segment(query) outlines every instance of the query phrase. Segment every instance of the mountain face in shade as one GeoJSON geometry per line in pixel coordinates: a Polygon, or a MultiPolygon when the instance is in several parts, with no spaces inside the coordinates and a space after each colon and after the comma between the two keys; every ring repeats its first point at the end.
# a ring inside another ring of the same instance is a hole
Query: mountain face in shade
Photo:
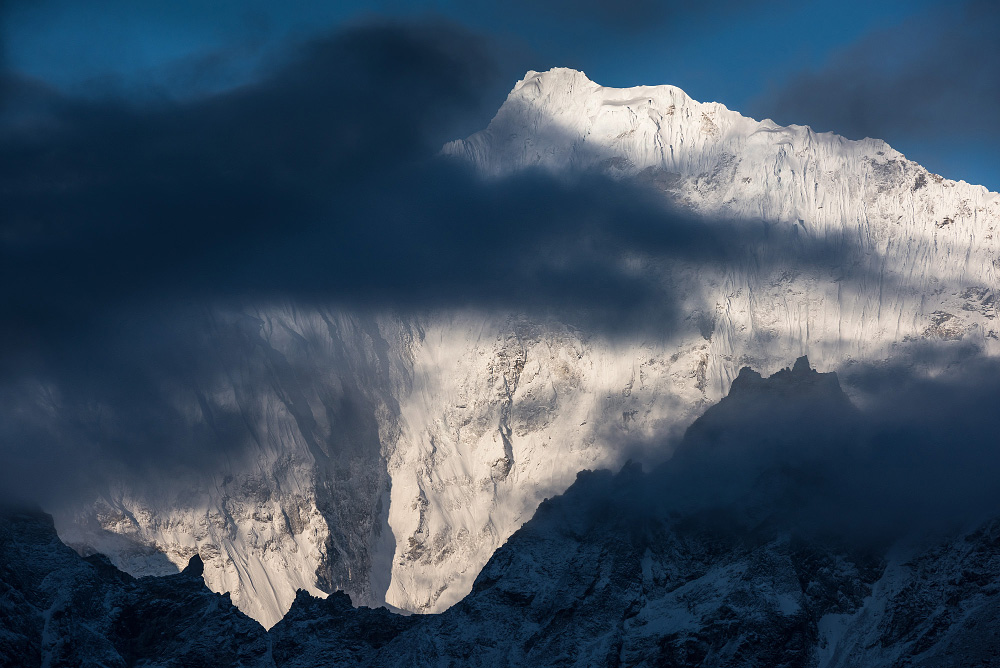
{"type": "Polygon", "coordinates": [[[228,594],[215,594],[204,586],[201,560],[196,556],[180,574],[136,579],[117,569],[102,555],[82,558],[58,539],[50,517],[35,510],[7,510],[0,521],[0,661],[4,666],[132,666],[146,662],[179,665],[258,666],[269,650],[266,634],[260,625],[234,608],[228,594]]]}
{"type": "Polygon", "coordinates": [[[674,459],[647,473],[631,463],[618,472],[583,472],[563,495],[544,501],[536,514],[493,555],[464,599],[441,614],[401,616],[383,609],[355,608],[342,592],[320,600],[300,590],[285,617],[268,631],[238,611],[227,596],[210,593],[201,580],[202,563],[196,556],[179,575],[133,579],[99,556],[81,558],[57,539],[50,518],[37,512],[7,511],[0,520],[0,662],[18,666],[118,665],[315,666],[740,666],[865,667],[994,665],[1000,649],[1000,518],[919,542],[901,535],[877,544],[853,534],[847,524],[826,522],[824,478],[835,483],[839,474],[828,465],[857,445],[859,412],[847,401],[835,374],[814,372],[805,359],[767,378],[744,368],[726,399],[706,411],[688,431],[674,459]],[[720,480],[710,477],[722,458],[735,464],[720,480]]]}
{"type": "Polygon", "coordinates": [[[219,449],[241,453],[213,471],[150,483],[121,476],[92,498],[53,509],[61,537],[83,553],[102,552],[132,575],[173,573],[197,553],[211,589],[230,592],[238,607],[269,627],[281,618],[301,588],[315,595],[343,590],[359,603],[438,613],[462,599],[491,555],[548,499],[568,489],[580,469],[618,468],[631,456],[663,460],[655,446],[682,432],[735,381],[754,383],[739,370],[749,365],[768,375],[803,353],[821,368],[842,370],[858,363],[936,364],[914,354],[932,344],[944,360],[972,349],[995,357],[1000,351],[997,311],[1000,263],[1000,194],[930,173],[879,140],[850,141],[836,135],[746,118],[716,103],[699,103],[674,86],[607,89],[572,69],[530,72],[516,85],[487,129],[445,146],[442,152],[493,180],[539,168],[569,179],[596,172],[648,190],[719,231],[754,230],[745,262],[707,267],[681,260],[653,264],[678,300],[682,318],[664,333],[629,337],[511,313],[450,309],[409,317],[273,304],[213,315],[221,365],[228,370],[206,386],[177,387],[177,411],[211,427],[218,416],[230,416],[235,429],[219,449]],[[782,239],[781,254],[815,259],[792,267],[777,261],[767,240],[782,239]],[[837,251],[815,261],[816,247],[837,251]]]}

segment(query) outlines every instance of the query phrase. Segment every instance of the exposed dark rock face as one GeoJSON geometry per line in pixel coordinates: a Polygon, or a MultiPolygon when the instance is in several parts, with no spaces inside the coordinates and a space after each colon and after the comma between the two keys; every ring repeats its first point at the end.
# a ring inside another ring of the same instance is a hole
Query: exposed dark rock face
{"type": "Polygon", "coordinates": [[[226,595],[215,594],[206,588],[201,576],[201,562],[196,556],[181,574],[136,579],[120,571],[101,555],[82,558],[59,541],[49,516],[34,510],[13,510],[0,515],[0,662],[4,666],[131,666],[145,664],[188,666],[262,666],[269,652],[269,639],[261,626],[238,611],[226,595]]]}
{"type": "Polygon", "coordinates": [[[289,668],[350,665],[371,661],[379,650],[390,643],[405,631],[417,625],[423,618],[419,616],[405,616],[392,613],[385,609],[354,608],[348,595],[338,591],[325,599],[318,599],[300,590],[286,616],[268,632],[274,643],[273,657],[276,665],[289,668]]]}
{"type": "Polygon", "coordinates": [[[7,666],[142,665],[199,666],[618,666],[842,668],[863,667],[1000,666],[1000,518],[929,541],[871,541],[830,520],[826,504],[839,501],[834,489],[845,479],[829,462],[851,460],[860,414],[843,395],[835,375],[815,373],[804,358],[768,379],[744,369],[728,397],[693,424],[673,460],[648,473],[631,464],[618,473],[584,471],[565,495],[544,502],[534,517],[493,556],[464,600],[440,615],[400,616],[383,609],[353,608],[346,593],[320,600],[300,591],[285,618],[267,632],[203,584],[197,556],[181,574],[134,580],[100,556],[81,558],[58,540],[49,517],[37,511],[10,511],[0,517],[0,664],[7,666]]]}

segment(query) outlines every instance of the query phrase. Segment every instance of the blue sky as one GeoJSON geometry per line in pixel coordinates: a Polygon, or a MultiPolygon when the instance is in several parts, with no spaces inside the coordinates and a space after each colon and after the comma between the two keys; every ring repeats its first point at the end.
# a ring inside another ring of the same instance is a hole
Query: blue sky
{"type": "Polygon", "coordinates": [[[11,67],[62,85],[76,85],[110,74],[137,77],[165,64],[211,51],[233,49],[258,50],[286,36],[308,34],[367,19],[444,17],[534,51],[538,60],[582,68],[596,80],[613,87],[667,82],[689,89],[692,95],[740,106],[770,83],[804,67],[821,65],[835,50],[850,44],[870,30],[895,25],[935,4],[930,0],[900,0],[828,2],[768,2],[759,9],[723,7],[720,13],[666,15],[645,26],[606,29],[592,22],[563,22],[553,15],[563,10],[556,6],[538,22],[527,2],[523,12],[508,12],[481,2],[428,1],[320,2],[314,0],[286,3],[264,2],[260,0],[196,2],[191,0],[132,2],[124,0],[45,0],[13,4],[4,30],[11,67]]]}
{"type": "MultiPolygon", "coordinates": [[[[861,133],[877,135],[934,172],[1000,189],[1000,161],[995,159],[998,137],[982,137],[972,128],[965,131],[959,111],[941,112],[949,103],[973,117],[995,117],[997,55],[983,54],[992,63],[956,62],[952,67],[967,70],[940,99],[925,102],[936,109],[921,127],[895,117],[892,98],[877,102],[879,117],[859,124],[838,117],[828,103],[812,105],[795,95],[796,85],[852,84],[836,73],[837,66],[865,50],[875,63],[862,69],[897,68],[905,78],[908,60],[918,61],[920,52],[909,53],[906,46],[934,40],[937,27],[963,8],[961,3],[920,0],[769,1],[754,3],[714,0],[698,3],[656,2],[652,0],[512,1],[501,3],[442,0],[405,2],[398,0],[320,2],[316,0],[277,3],[260,0],[148,0],[140,3],[123,0],[14,0],[8,4],[2,28],[7,67],[78,94],[109,90],[195,92],[244,80],[285,41],[368,21],[444,19],[458,23],[494,42],[509,85],[525,70],[561,65],[583,69],[594,81],[610,86],[669,83],[680,86],[699,101],[715,100],[753,117],[772,116],[780,122],[807,124],[856,138],[861,133]],[[993,88],[969,103],[961,101],[963,77],[978,70],[983,74],[967,83],[970,89],[993,88]],[[207,77],[178,76],[178,71],[206,70],[182,66],[211,58],[218,64],[207,77]]],[[[903,95],[897,105],[912,107],[924,98],[914,92],[915,103],[903,95]]],[[[995,20],[997,11],[987,11],[986,25],[995,20]]],[[[993,3],[969,2],[968,6],[980,9],[993,3]]]]}

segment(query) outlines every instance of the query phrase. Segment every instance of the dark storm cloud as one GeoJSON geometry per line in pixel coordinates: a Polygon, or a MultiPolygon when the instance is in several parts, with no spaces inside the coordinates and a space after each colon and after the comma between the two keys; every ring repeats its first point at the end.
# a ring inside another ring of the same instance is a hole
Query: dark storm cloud
{"type": "MultiPolygon", "coordinates": [[[[723,221],[711,226],[665,206],[642,189],[593,175],[566,180],[535,172],[488,183],[434,153],[464,116],[482,114],[479,90],[497,72],[472,35],[444,26],[358,28],[306,44],[256,84],[197,100],[132,103],[121,99],[81,100],[58,95],[33,82],[5,77],[0,147],[7,158],[0,167],[0,237],[5,257],[0,276],[6,286],[0,304],[8,323],[0,342],[8,364],[14,351],[77,336],[77,329],[130,305],[178,300],[253,297],[403,307],[464,304],[493,306],[582,308],[618,318],[641,307],[656,308],[668,324],[671,298],[658,273],[630,270],[626,260],[731,261],[747,239],[763,239],[767,228],[750,224],[735,231],[723,221]]],[[[781,245],[773,230],[768,243],[781,245]]]]}
{"type": "Polygon", "coordinates": [[[390,286],[421,264],[415,256],[400,267],[394,261],[410,256],[407,241],[391,234],[394,227],[414,237],[420,223],[406,206],[432,204],[445,193],[447,175],[417,167],[447,138],[441,131],[456,114],[477,110],[479,83],[493,75],[489,62],[467,35],[445,27],[417,29],[367,28],[313,42],[292,54],[260,83],[197,101],[134,104],[121,100],[88,101],[68,99],[29,83],[8,78],[2,148],[8,158],[0,169],[4,210],[3,239],[7,261],[0,271],[7,284],[20,286],[4,293],[4,306],[27,338],[52,330],[54,321],[101,318],[124,301],[252,293],[262,296],[352,295],[370,279],[390,286]]]}
{"type": "Polygon", "coordinates": [[[883,527],[925,528],[950,527],[957,521],[977,519],[977,515],[1000,513],[1000,487],[996,483],[1000,474],[1000,414],[994,409],[1000,402],[1000,362],[971,355],[944,373],[933,377],[890,366],[869,372],[869,380],[878,374],[881,388],[892,387],[891,391],[877,392],[863,407],[866,423],[866,446],[844,474],[843,498],[852,499],[864,522],[883,521],[883,527]]]}
{"type": "Polygon", "coordinates": [[[997,47],[997,34],[1000,29],[1000,4],[989,0],[978,0],[971,2],[940,5],[893,28],[871,33],[833,57],[825,68],[800,73],[757,105],[755,113],[786,123],[808,124],[820,131],[834,131],[852,138],[875,137],[891,139],[903,136],[914,138],[972,139],[996,142],[1000,137],[996,110],[1000,104],[1000,51],[997,47]]]}
{"type": "Polygon", "coordinates": [[[487,182],[436,153],[464,125],[484,125],[496,102],[480,93],[497,77],[498,67],[478,37],[446,25],[366,25],[290,48],[280,63],[241,88],[194,98],[70,97],[8,72],[0,80],[0,252],[0,314],[0,389],[5,488],[60,485],[115,466],[213,468],[251,438],[240,416],[207,400],[213,378],[245,373],[243,355],[259,354],[262,343],[244,314],[249,304],[286,303],[414,312],[436,307],[506,308],[556,317],[609,333],[649,326],[661,335],[678,320],[678,299],[668,283],[671,263],[833,266],[848,245],[818,241],[811,246],[771,225],[702,220],[665,207],[661,196],[593,174],[562,178],[535,172],[487,182]]]}
{"type": "MultiPolygon", "coordinates": [[[[878,542],[910,533],[949,531],[1000,512],[1000,491],[995,482],[1000,474],[1000,450],[996,436],[1000,431],[1000,416],[993,408],[1000,400],[1000,363],[973,353],[961,353],[961,359],[943,373],[931,375],[912,366],[859,364],[845,375],[845,382],[864,384],[866,392],[857,409],[845,409],[838,401],[827,399],[790,410],[780,408],[750,419],[752,438],[744,439],[743,455],[725,462],[728,468],[744,467],[742,475],[757,473],[761,477],[747,481],[747,488],[756,487],[761,496],[780,490],[785,505],[778,510],[804,530],[878,542]]],[[[733,436],[747,431],[748,421],[736,414],[733,436]]]]}
{"type": "Polygon", "coordinates": [[[424,166],[446,137],[443,129],[459,115],[478,112],[479,86],[493,74],[489,60],[469,35],[441,25],[412,28],[385,26],[359,29],[309,43],[288,53],[283,62],[254,85],[186,102],[73,99],[8,72],[0,76],[0,235],[3,326],[0,330],[0,446],[3,452],[2,489],[49,496],[103,471],[113,478],[117,467],[213,468],[249,439],[245,426],[223,409],[197,410],[214,378],[241,369],[234,356],[253,354],[255,339],[241,324],[241,298],[302,300],[336,298],[357,303],[381,296],[384,305],[403,305],[420,296],[420,271],[428,261],[447,267],[448,247],[434,248],[436,228],[432,220],[423,247],[409,248],[430,204],[448,200],[448,172],[424,166]]]}
{"type": "Polygon", "coordinates": [[[748,382],[711,408],[685,434],[672,458],[636,480],[630,466],[621,474],[628,485],[568,491],[571,514],[578,507],[592,508],[594,519],[627,517],[636,525],[684,518],[767,538],[773,532],[787,531],[865,548],[883,547],[904,536],[923,538],[961,529],[1000,515],[1000,448],[997,436],[1000,432],[1000,363],[974,355],[944,373],[932,376],[904,366],[855,365],[870,393],[865,403],[856,407],[829,382],[816,387],[796,381],[761,389],[748,382]]]}
{"type": "Polygon", "coordinates": [[[533,21],[541,19],[550,21],[549,30],[577,29],[583,26],[598,28],[603,33],[610,31],[631,33],[677,27],[676,23],[698,18],[723,15],[730,17],[735,13],[780,4],[786,0],[761,0],[751,3],[734,0],[705,0],[701,2],[685,2],[673,0],[542,0],[536,3],[525,0],[515,0],[504,7],[517,10],[521,20],[529,11],[533,21]]]}

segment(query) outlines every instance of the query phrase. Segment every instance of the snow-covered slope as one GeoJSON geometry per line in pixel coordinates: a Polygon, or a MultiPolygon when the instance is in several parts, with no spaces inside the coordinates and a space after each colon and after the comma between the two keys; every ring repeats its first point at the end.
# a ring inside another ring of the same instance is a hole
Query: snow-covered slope
{"type": "Polygon", "coordinates": [[[928,666],[995,666],[1000,652],[1000,520],[994,515],[967,528],[914,536],[891,527],[874,543],[858,527],[876,508],[829,503],[856,475],[860,461],[878,467],[877,486],[896,474],[897,458],[872,456],[891,441],[858,439],[858,427],[874,417],[850,404],[833,373],[817,373],[804,358],[767,378],[743,368],[727,397],[704,413],[686,433],[674,458],[649,472],[629,463],[619,473],[582,471],[566,493],[551,499],[491,557],[468,595],[442,614],[401,616],[382,609],[354,608],[343,592],[321,600],[299,590],[287,615],[267,632],[233,607],[227,596],[210,593],[200,580],[201,561],[195,556],[182,574],[134,580],[97,555],[83,559],[57,540],[50,519],[40,513],[0,509],[0,665],[39,666],[178,664],[307,668],[334,665],[397,666],[789,666],[812,668],[928,666]]]}
{"type": "Polygon", "coordinates": [[[389,601],[404,607],[435,610],[460,596],[488,546],[526,518],[539,500],[567,483],[574,468],[616,465],[639,444],[690,422],[706,403],[718,399],[745,363],[769,373],[790,357],[807,353],[822,369],[907,355],[906,343],[962,341],[992,355],[1000,352],[996,305],[1000,259],[1000,195],[933,175],[878,140],[851,141],[796,126],[785,128],[748,119],[717,104],[699,104],[673,86],[608,89],[591,82],[581,72],[559,69],[525,75],[486,130],[446,146],[443,152],[469,161],[488,178],[499,178],[526,168],[541,167],[562,175],[591,170],[643,183],[706,218],[758,225],[765,220],[779,230],[842,250],[826,264],[769,266],[763,246],[758,261],[722,268],[691,266],[672,274],[678,293],[687,296],[685,319],[676,332],[630,340],[520,320],[485,327],[463,315],[432,323],[418,353],[415,392],[401,403],[405,412],[404,439],[390,468],[394,480],[389,518],[395,535],[419,547],[397,553],[389,601]],[[514,464],[499,485],[492,466],[505,467],[514,464]],[[450,577],[465,585],[437,594],[450,577]],[[425,602],[414,595],[417,590],[431,595],[425,602]],[[478,432],[473,425],[491,415],[478,432]]]}
{"type": "Polygon", "coordinates": [[[85,553],[95,551],[110,555],[118,566],[136,575],[173,573],[197,553],[205,564],[205,581],[216,591],[229,591],[240,608],[268,626],[280,619],[300,588],[317,594],[344,589],[359,602],[383,600],[388,580],[388,564],[372,566],[379,549],[391,553],[392,536],[385,522],[387,503],[386,449],[399,438],[397,397],[407,394],[409,381],[409,328],[394,319],[288,307],[241,313],[215,313],[216,350],[223,370],[212,385],[189,387],[175,399],[194,420],[203,420],[226,436],[216,465],[199,474],[187,466],[179,476],[167,470],[158,481],[123,474],[91,505],[55,513],[62,539],[85,553]]]}
{"type": "Polygon", "coordinates": [[[109,552],[118,564],[137,574],[158,571],[201,554],[207,582],[267,626],[279,620],[299,587],[315,592],[346,589],[358,604],[383,602],[414,611],[440,611],[463,597],[487,559],[534,511],[541,500],[567,489],[580,469],[611,467],[660,447],[723,394],[744,364],[769,373],[796,355],[807,354],[820,369],[845,369],[857,362],[907,358],[910,347],[930,342],[945,348],[1000,353],[997,296],[1000,265],[1000,195],[931,174],[879,140],[851,141],[801,127],[754,121],[715,103],[698,103],[673,86],[608,89],[569,69],[526,74],[487,129],[443,149],[494,180],[532,166],[570,177],[590,169],[646,186],[706,220],[768,227],[776,236],[837,249],[827,262],[772,263],[765,243],[736,265],[707,267],[675,262],[670,275],[685,316],[669,333],[614,336],[511,313],[442,310],[411,318],[267,305],[248,313],[221,317],[219,354],[233,371],[210,388],[193,387],[180,398],[196,421],[232,414],[248,426],[224,471],[156,486],[127,478],[88,507],[67,509],[56,518],[62,534],[72,545],[109,552]]]}
{"type": "MultiPolygon", "coordinates": [[[[530,72],[517,84],[487,130],[446,146],[444,152],[469,159],[484,174],[494,177],[537,166],[561,173],[593,169],[646,183],[711,220],[717,218],[767,222],[802,238],[836,244],[852,256],[838,258],[840,266],[815,269],[809,276],[767,275],[751,270],[725,272],[705,299],[717,320],[711,348],[720,352],[772,357],[772,350],[806,350],[823,366],[837,366],[846,357],[888,353],[895,343],[915,337],[965,338],[997,351],[994,298],[1000,267],[1000,196],[980,186],[950,181],[928,172],[879,140],[850,141],[830,133],[818,134],[803,126],[780,127],[768,120],[757,122],[715,103],[698,103],[673,86],[610,89],[597,85],[575,70],[558,69],[543,73],[530,72]]],[[[709,374],[717,397],[737,366],[719,356],[711,356],[709,374]]]]}
{"type": "Polygon", "coordinates": [[[536,515],[497,552],[480,574],[469,596],[442,615],[427,618],[416,633],[402,636],[373,657],[373,665],[425,665],[449,659],[465,665],[658,666],[935,666],[996,665],[1000,642],[996,629],[1000,571],[1000,526],[995,519],[950,535],[898,543],[889,550],[860,536],[856,521],[878,509],[828,508],[827,483],[838,489],[850,474],[851,451],[871,463],[870,452],[856,442],[855,423],[865,418],[847,401],[834,374],[817,374],[804,359],[766,379],[746,368],[722,403],[712,407],[689,429],[676,458],[648,474],[631,464],[615,475],[607,471],[582,473],[566,494],[543,503],[536,515]],[[732,480],[713,480],[715,467],[732,457],[732,480]],[[707,484],[705,494],[690,493],[707,484]]]}

